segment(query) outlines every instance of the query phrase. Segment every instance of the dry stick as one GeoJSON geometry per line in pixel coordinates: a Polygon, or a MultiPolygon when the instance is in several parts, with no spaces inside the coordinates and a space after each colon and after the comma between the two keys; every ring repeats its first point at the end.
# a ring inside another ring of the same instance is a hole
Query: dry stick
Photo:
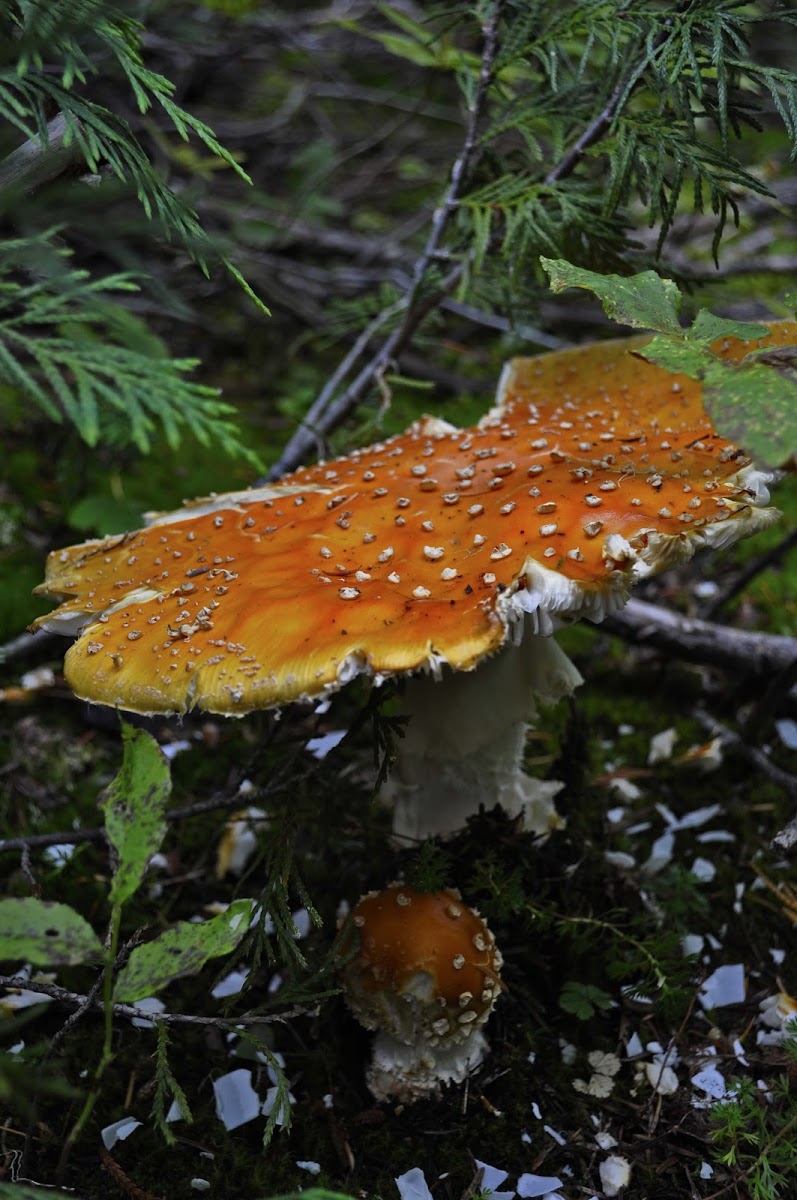
{"type": "MultiPolygon", "coordinates": [[[[52,1038],[40,1062],[40,1066],[44,1065],[53,1055],[66,1037],[87,1012],[97,1005],[102,1006],[100,995],[103,986],[104,978],[101,973],[81,1003],[52,1038]]],[[[114,971],[118,972],[127,962],[133,949],[141,943],[143,930],[138,930],[121,948],[118,953],[114,965],[114,971]]]]}
{"type": "MultiPolygon", "coordinates": [[[[741,735],[725,727],[709,714],[700,709],[696,709],[693,715],[711,736],[719,737],[724,748],[740,756],[757,769],[790,797],[793,802],[797,804],[797,778],[773,764],[765,752],[760,748],[748,744],[741,735]]],[[[782,852],[790,852],[797,843],[797,815],[773,837],[771,845],[773,849],[782,852]]]]}
{"type": "MultiPolygon", "coordinates": [[[[59,1048],[62,1043],[84,1016],[98,1003],[102,1006],[102,1001],[99,997],[104,984],[104,972],[101,972],[83,1001],[67,1019],[50,1041],[40,1061],[38,1069],[40,1074],[46,1064],[59,1048]]],[[[33,1131],[37,1123],[38,1089],[34,1088],[32,1110],[28,1122],[20,1167],[21,1173],[27,1173],[29,1165],[29,1157],[32,1151],[34,1138],[33,1131]]],[[[125,964],[132,950],[141,941],[140,930],[124,944],[117,956],[115,967],[118,970],[125,964]]]]}
{"type": "Polygon", "coordinates": [[[68,125],[64,115],[60,113],[46,125],[46,139],[38,138],[28,140],[0,162],[0,202],[5,192],[15,195],[30,193],[70,168],[85,166],[85,159],[72,129],[68,125]]]}
{"type": "MultiPolygon", "coordinates": [[[[226,1028],[274,1023],[283,1023],[295,1017],[316,1011],[316,1004],[294,1005],[290,1009],[278,1014],[237,1015],[226,1017],[204,1017],[191,1014],[156,1012],[127,1003],[117,1002],[112,1005],[112,1012],[118,1016],[140,1019],[152,1023],[160,1023],[170,1025],[182,1024],[226,1028]]],[[[47,996],[59,1003],[82,1010],[104,1011],[103,999],[95,992],[93,1002],[91,996],[72,992],[55,984],[13,976],[0,976],[0,987],[27,991],[47,996]]]]}
{"type": "MultiPolygon", "coordinates": [[[[554,183],[570,175],[590,147],[597,143],[610,128],[624,98],[633,91],[644,70],[666,39],[666,34],[663,30],[654,41],[648,55],[641,65],[637,66],[628,76],[617,84],[603,109],[585,130],[570,149],[545,177],[545,183],[554,183]]],[[[665,28],[672,23],[674,17],[670,17],[665,24],[665,28]]],[[[687,6],[683,3],[676,5],[676,11],[687,6]]]]}
{"type": "Polygon", "coordinates": [[[39,631],[35,633],[22,633],[0,647],[0,665],[17,657],[23,657],[34,652],[49,650],[54,643],[60,640],[58,634],[39,631]]]}
{"type": "MultiPolygon", "coordinates": [[[[45,834],[28,835],[0,840],[0,853],[10,851],[24,851],[28,849],[39,849],[58,844],[71,845],[87,842],[100,842],[106,839],[106,827],[93,827],[82,830],[68,830],[45,834]]],[[[207,800],[167,811],[164,818],[169,822],[175,822],[202,814],[226,809],[240,804],[244,799],[238,789],[232,793],[218,793],[207,800]]],[[[277,783],[246,793],[246,803],[254,802],[281,794],[289,786],[296,787],[316,768],[310,767],[305,773],[292,775],[286,783],[277,783]]]]}
{"type": "MultiPolygon", "coordinates": [[[[328,433],[362,398],[375,379],[382,375],[392,359],[405,345],[421,321],[458,283],[464,268],[460,263],[448,274],[431,299],[419,303],[420,295],[429,267],[438,256],[443,238],[457,205],[464,182],[476,158],[478,131],[485,107],[498,49],[498,30],[503,0],[494,0],[491,15],[484,29],[484,43],[478,84],[467,124],[463,146],[453,165],[446,195],[436,211],[426,246],[415,264],[409,289],[400,304],[405,316],[396,329],[387,338],[371,360],[356,377],[336,403],[330,404],[335,389],[327,386],[315,402],[290,440],[279,460],[269,471],[268,478],[273,480],[299,465],[323,436],[328,433]]],[[[366,339],[362,337],[344,361],[347,372],[364,351],[371,335],[366,339]]],[[[336,385],[344,376],[342,363],[336,374],[336,385]]]]}
{"type": "Polygon", "coordinates": [[[638,645],[652,648],[671,656],[732,671],[743,677],[772,677],[797,661],[797,639],[785,636],[742,630],[672,612],[658,605],[632,598],[621,612],[605,618],[600,628],[638,645]]]}
{"type": "Polygon", "coordinates": [[[740,734],[726,727],[704,710],[695,708],[693,715],[708,733],[713,737],[719,737],[724,747],[744,758],[790,795],[797,802],[797,778],[773,764],[764,751],[745,742],[740,734]]]}
{"type": "Polygon", "coordinates": [[[797,528],[789,531],[773,548],[758,556],[737,574],[731,585],[716,596],[704,609],[704,616],[711,619],[718,615],[722,608],[744,590],[763,571],[778,564],[781,560],[797,542],[797,528]]]}
{"type": "Polygon", "coordinates": [[[634,78],[621,80],[615,88],[605,106],[561,160],[549,171],[544,180],[547,185],[556,182],[570,175],[590,147],[600,140],[611,125],[623,97],[633,86],[640,72],[635,72],[634,78]]]}
{"type": "MultiPolygon", "coordinates": [[[[622,612],[606,619],[603,624],[609,631],[635,643],[652,647],[669,655],[730,670],[741,677],[789,679],[797,664],[797,639],[776,635],[738,630],[725,626],[682,616],[645,602],[631,599],[622,612]]],[[[723,747],[743,758],[783,790],[797,804],[797,778],[773,764],[763,750],[747,743],[741,735],[725,727],[699,708],[694,714],[710,735],[720,737],[723,747]]],[[[773,837],[772,848],[784,852],[791,851],[797,843],[797,815],[773,837]]]]}

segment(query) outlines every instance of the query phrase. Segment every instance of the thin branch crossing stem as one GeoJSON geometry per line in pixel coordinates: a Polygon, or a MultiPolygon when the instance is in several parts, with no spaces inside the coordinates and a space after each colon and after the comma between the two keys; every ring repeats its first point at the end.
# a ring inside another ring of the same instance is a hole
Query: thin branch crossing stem
{"type": "MultiPolygon", "coordinates": [[[[271,481],[298,466],[312,450],[364,396],[372,384],[382,376],[392,360],[405,346],[424,317],[454,289],[462,276],[465,264],[457,263],[447,274],[432,296],[423,298],[421,294],[430,268],[439,257],[444,237],[468,176],[478,158],[478,135],[492,81],[499,44],[498,31],[504,0],[494,0],[489,19],[484,27],[484,41],[479,77],[467,124],[463,145],[452,167],[446,194],[435,212],[427,242],[413,269],[410,285],[400,304],[404,317],[370,361],[359,373],[339,399],[332,401],[336,388],[366,349],[370,340],[369,326],[343,361],[330,382],[322,392],[289,442],[279,460],[270,471],[268,477],[271,481]]],[[[379,324],[386,318],[380,313],[379,324]]]]}
{"type": "MultiPolygon", "coordinates": [[[[284,1022],[294,1017],[314,1010],[315,1005],[295,1005],[290,1010],[277,1014],[252,1014],[210,1017],[181,1013],[156,1012],[127,1003],[118,1002],[112,1004],[112,1011],[115,1016],[139,1019],[154,1024],[210,1026],[233,1029],[239,1026],[255,1026],[263,1024],[284,1022]]],[[[0,988],[34,992],[66,1006],[81,1010],[81,1014],[87,1010],[104,1011],[104,999],[98,995],[99,988],[88,995],[76,993],[55,984],[13,976],[0,976],[0,988]]]]}

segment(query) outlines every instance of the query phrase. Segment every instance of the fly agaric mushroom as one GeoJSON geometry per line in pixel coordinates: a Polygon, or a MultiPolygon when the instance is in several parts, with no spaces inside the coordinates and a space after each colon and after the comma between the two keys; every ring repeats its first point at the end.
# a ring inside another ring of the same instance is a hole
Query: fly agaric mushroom
{"type": "MultiPolygon", "coordinates": [[[[476,426],[463,430],[427,417],[402,434],[341,459],[298,470],[278,484],[187,503],[181,510],[154,516],[143,530],[51,553],[40,592],[63,602],[35,625],[80,636],[66,655],[65,676],[80,697],[142,713],[181,713],[195,707],[228,715],[325,696],[361,673],[378,682],[409,674],[402,707],[412,718],[386,791],[396,801],[394,831],[414,838],[453,831],[480,805],[501,804],[534,832],[545,833],[556,821],[551,798],[560,785],[528,778],[521,768],[527,725],[538,699],[557,699],[580,683],[580,675],[549,636],[556,627],[584,616],[596,621],[621,607],[637,579],[691,557],[699,547],[725,546],[772,523],[779,514],[768,504],[767,475],[714,430],[702,407],[700,383],[634,357],[645,338],[631,338],[512,361],[503,372],[497,404],[476,426]]],[[[795,322],[775,322],[768,337],[752,343],[727,339],[717,351],[737,362],[752,348],[797,341],[795,322]]]]}
{"type": "Polygon", "coordinates": [[[441,1083],[461,1082],[479,1064],[487,1047],[481,1028],[490,1015],[499,994],[502,959],[491,932],[477,912],[465,905],[455,889],[422,894],[395,882],[382,891],[363,895],[352,912],[352,924],[360,932],[357,950],[340,971],[346,1002],[357,1020],[368,1029],[378,1030],[366,1082],[378,1101],[392,1097],[407,1103],[438,1091],[441,1083]]]}

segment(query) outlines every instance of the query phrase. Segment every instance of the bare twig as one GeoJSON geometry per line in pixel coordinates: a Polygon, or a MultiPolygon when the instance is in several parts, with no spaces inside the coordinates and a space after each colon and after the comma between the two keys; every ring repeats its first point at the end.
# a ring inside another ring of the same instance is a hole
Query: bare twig
{"type": "Polygon", "coordinates": [[[797,778],[773,764],[761,748],[747,744],[740,734],[729,729],[704,710],[697,707],[694,711],[694,716],[711,737],[719,737],[724,748],[735,753],[744,758],[797,801],[797,778]]]}
{"type": "MultiPolygon", "coordinates": [[[[39,849],[54,845],[74,845],[86,842],[100,842],[106,839],[105,827],[92,827],[87,829],[62,831],[51,833],[22,836],[0,840],[0,853],[28,849],[39,849]]],[[[245,801],[237,787],[233,793],[220,792],[206,800],[170,810],[165,814],[165,819],[172,823],[213,811],[219,811],[241,805],[245,801]]],[[[281,794],[288,786],[288,781],[275,783],[247,792],[245,802],[249,804],[281,794]]],[[[295,788],[307,773],[288,773],[291,788],[295,788]]]]}
{"type": "Polygon", "coordinates": [[[46,127],[47,137],[45,142],[39,138],[28,140],[0,162],[0,208],[5,194],[15,195],[26,194],[39,188],[49,181],[70,168],[86,164],[76,138],[70,134],[66,119],[60,112],[46,127]]]}
{"type": "Polygon", "coordinates": [[[797,543],[797,527],[788,532],[774,547],[753,559],[735,577],[731,585],[719,593],[704,609],[704,616],[712,620],[733,599],[743,591],[757,576],[770,567],[777,565],[797,543]]]}
{"type": "MultiPolygon", "coordinates": [[[[42,1065],[51,1058],[71,1031],[90,1010],[95,1007],[102,1007],[103,1002],[100,994],[102,990],[105,974],[101,973],[81,1003],[52,1038],[41,1060],[42,1065]]],[[[133,949],[141,943],[143,930],[139,930],[121,947],[114,963],[114,971],[118,972],[127,962],[133,949]]]]}
{"type": "MultiPolygon", "coordinates": [[[[295,1017],[314,1011],[316,1005],[295,1005],[280,1014],[258,1014],[232,1015],[228,1017],[206,1017],[190,1014],[157,1012],[126,1003],[113,1003],[112,1008],[116,1016],[141,1019],[148,1022],[172,1025],[181,1024],[227,1028],[273,1023],[283,1023],[295,1017]]],[[[96,993],[92,1002],[91,996],[73,992],[52,983],[15,976],[0,976],[0,988],[18,989],[43,995],[66,1006],[87,1011],[102,1011],[104,1007],[102,998],[96,993]]]]}
{"type": "MultiPolygon", "coordinates": [[[[637,64],[629,74],[617,83],[603,109],[591,122],[564,156],[548,173],[545,178],[546,184],[554,183],[570,175],[589,149],[599,141],[609,130],[623,102],[634,90],[643,72],[666,39],[666,32],[662,31],[652,43],[645,58],[641,64],[637,64]]],[[[675,6],[676,10],[685,7],[682,3],[675,6]]],[[[671,24],[672,16],[666,24],[671,24]]]]}
{"type": "Polygon", "coordinates": [[[633,81],[625,77],[616,86],[603,109],[583,132],[574,144],[545,176],[545,184],[558,182],[572,173],[590,147],[598,142],[608,130],[617,112],[623,98],[633,85],[633,81]]]}
{"type": "Polygon", "coordinates": [[[774,837],[771,844],[773,849],[781,852],[788,853],[792,851],[797,843],[797,816],[794,816],[774,837]]]}
{"type": "Polygon", "coordinates": [[[461,302],[448,296],[441,303],[440,307],[449,312],[468,321],[505,333],[509,333],[527,340],[537,345],[553,350],[564,348],[571,344],[563,339],[545,332],[541,329],[523,324],[515,324],[507,318],[478,308],[473,305],[461,302]]]}
{"type": "Polygon", "coordinates": [[[24,845],[21,849],[20,869],[34,897],[41,898],[42,894],[41,887],[36,880],[32,870],[30,859],[30,848],[24,845]]]}
{"type": "Polygon", "coordinates": [[[682,615],[648,602],[631,599],[622,611],[605,619],[600,627],[635,644],[659,650],[671,656],[732,671],[743,677],[770,677],[790,666],[797,658],[797,639],[785,636],[743,630],[682,615]]]}
{"type": "MultiPolygon", "coordinates": [[[[422,292],[430,268],[439,259],[445,233],[460,201],[463,186],[481,152],[478,139],[478,131],[486,105],[498,49],[498,30],[503,0],[494,0],[489,19],[484,26],[484,42],[479,77],[462,147],[453,165],[445,197],[435,212],[426,246],[416,261],[409,286],[401,301],[402,320],[343,392],[336,398],[337,388],[365,351],[370,339],[360,340],[335,373],[335,385],[325,387],[288,443],[278,462],[269,470],[268,479],[273,480],[298,466],[328,433],[344,419],[383,376],[390,363],[403,349],[429,312],[445,304],[465,274],[470,260],[467,255],[454,265],[431,295],[423,297],[422,292]]],[[[558,183],[574,171],[588,150],[608,132],[625,99],[634,89],[643,69],[637,66],[616,85],[602,110],[544,177],[546,184],[558,183]]],[[[647,65],[663,40],[663,35],[649,50],[643,65],[647,65]]]]}
{"type": "Polygon", "coordinates": [[[498,48],[498,30],[503,0],[494,0],[490,17],[484,28],[484,42],[479,79],[469,116],[463,145],[453,165],[446,194],[435,212],[427,242],[414,267],[410,285],[401,302],[403,318],[370,361],[358,374],[342,395],[334,401],[335,389],[364,352],[371,338],[362,336],[349,354],[335,373],[335,387],[326,386],[290,440],[279,460],[269,472],[269,479],[274,479],[297,466],[327,433],[361,400],[376,379],[382,376],[392,360],[404,347],[427,313],[452,291],[461,277],[464,267],[460,262],[449,271],[433,296],[422,299],[421,295],[429,269],[438,257],[444,236],[457,205],[465,181],[478,155],[478,132],[486,104],[498,48]]]}
{"type": "MultiPolygon", "coordinates": [[[[50,1040],[39,1064],[39,1072],[57,1051],[66,1038],[86,1014],[95,1007],[103,1007],[103,1002],[100,995],[104,982],[104,972],[101,971],[84,1000],[67,1019],[50,1040]]],[[[29,1156],[32,1150],[32,1144],[35,1139],[33,1133],[37,1118],[38,1091],[34,1091],[32,1110],[28,1123],[21,1165],[23,1171],[27,1170],[29,1156]]],[[[141,940],[141,931],[137,931],[121,948],[113,968],[118,971],[127,961],[132,950],[141,940]]],[[[31,992],[39,989],[35,986],[25,989],[31,992]]]]}
{"type": "Polygon", "coordinates": [[[24,632],[3,645],[0,645],[0,664],[7,662],[15,658],[23,657],[36,651],[47,651],[59,639],[57,634],[38,631],[34,633],[24,632]]]}

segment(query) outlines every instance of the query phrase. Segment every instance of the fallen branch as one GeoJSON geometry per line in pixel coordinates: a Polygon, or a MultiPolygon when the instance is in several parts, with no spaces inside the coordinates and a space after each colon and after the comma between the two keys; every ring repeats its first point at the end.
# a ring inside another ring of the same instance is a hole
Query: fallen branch
{"type": "Polygon", "coordinates": [[[637,645],[658,650],[669,656],[732,671],[744,677],[770,677],[797,662],[797,639],[783,635],[744,630],[683,615],[648,602],[631,599],[622,611],[605,619],[599,627],[637,645]]]}
{"type": "Polygon", "coordinates": [[[748,587],[751,582],[760,574],[771,567],[778,566],[786,555],[797,543],[797,527],[785,534],[775,546],[756,557],[739,572],[727,588],[719,592],[704,610],[704,616],[709,619],[716,617],[723,607],[748,587]]]}
{"type": "MultiPolygon", "coordinates": [[[[693,715],[712,738],[719,737],[723,749],[742,758],[787,794],[797,805],[797,778],[771,762],[764,750],[759,747],[748,744],[741,735],[723,725],[702,709],[696,709],[693,715]]],[[[773,837],[771,845],[773,849],[783,852],[790,852],[797,843],[797,815],[773,837]]]]}
{"type": "Polygon", "coordinates": [[[51,646],[60,639],[58,634],[41,631],[34,633],[24,632],[3,645],[0,645],[0,665],[15,658],[24,657],[34,652],[45,651],[49,652],[51,646]]]}
{"type": "MultiPolygon", "coordinates": [[[[226,1029],[270,1023],[282,1023],[315,1010],[316,1005],[295,1005],[289,1010],[276,1014],[257,1014],[205,1017],[191,1014],[158,1012],[121,1002],[112,1004],[113,1013],[117,1016],[140,1019],[150,1023],[214,1026],[226,1029]]],[[[102,996],[96,995],[92,1003],[92,996],[73,992],[55,984],[13,976],[0,976],[0,987],[40,994],[68,1007],[72,1007],[83,1013],[90,1010],[105,1011],[102,996]]]]}

